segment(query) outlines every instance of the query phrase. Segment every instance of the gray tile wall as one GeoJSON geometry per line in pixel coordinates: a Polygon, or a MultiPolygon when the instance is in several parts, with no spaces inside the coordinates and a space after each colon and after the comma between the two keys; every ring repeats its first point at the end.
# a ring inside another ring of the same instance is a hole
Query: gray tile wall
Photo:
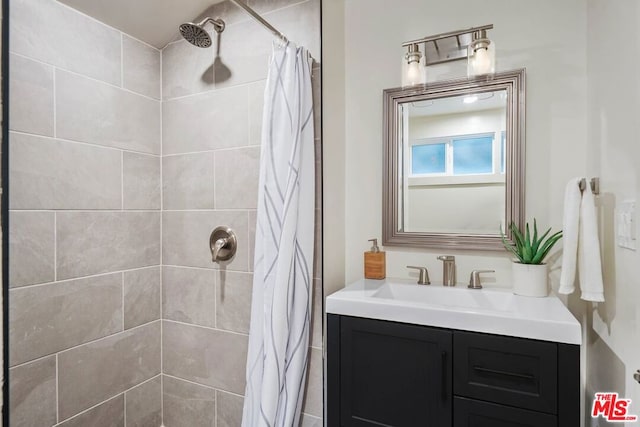
{"type": "Polygon", "coordinates": [[[64,426],[133,426],[158,427],[161,423],[161,212],[161,118],[160,51],[52,0],[20,0],[11,2],[10,29],[10,202],[10,389],[12,425],[37,427],[64,426]]]}
{"type": "MultiPolygon", "coordinates": [[[[241,420],[250,310],[263,95],[272,39],[268,32],[226,2],[214,5],[210,13],[228,20],[219,51],[194,48],[182,40],[168,45],[162,52],[52,0],[18,0],[11,4],[10,236],[10,322],[11,410],[16,424],[28,426],[159,426],[163,418],[165,426],[238,426],[241,420]],[[233,226],[239,236],[239,252],[222,270],[210,262],[207,237],[215,225],[233,226]]],[[[250,4],[293,40],[308,47],[315,59],[320,57],[320,0],[250,0],[250,4]]],[[[318,242],[310,363],[302,426],[322,425],[322,351],[320,247],[318,242]]],[[[318,154],[320,149],[319,63],[314,66],[314,81],[318,154]]],[[[320,218],[317,214],[316,240],[321,241],[320,218]]]]}
{"type": "MultiPolygon", "coordinates": [[[[208,13],[226,19],[227,27],[221,36],[219,58],[215,57],[217,49],[198,49],[183,41],[173,42],[162,50],[162,116],[163,254],[162,312],[163,324],[164,423],[168,427],[239,426],[242,413],[251,300],[253,259],[263,99],[272,39],[268,32],[226,2],[213,5],[208,13]],[[236,257],[222,269],[211,262],[208,246],[209,233],[218,225],[228,225],[238,233],[239,247],[236,257]]],[[[318,0],[253,0],[251,4],[263,13],[266,18],[293,40],[309,48],[314,58],[320,58],[320,12],[318,0]]],[[[321,220],[317,215],[317,252],[310,360],[302,426],[322,426],[322,284],[320,276],[321,220]]],[[[314,69],[316,127],[320,124],[319,63],[314,69]]],[[[316,144],[319,160],[320,140],[318,128],[316,144]]],[[[318,159],[318,183],[320,175],[320,164],[318,159]]]]}

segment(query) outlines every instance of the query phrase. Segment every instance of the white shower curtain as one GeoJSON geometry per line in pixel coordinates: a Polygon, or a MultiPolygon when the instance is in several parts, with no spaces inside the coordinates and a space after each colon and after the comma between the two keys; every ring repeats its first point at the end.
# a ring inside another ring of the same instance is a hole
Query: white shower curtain
{"type": "Polygon", "coordinates": [[[296,427],[299,422],[308,362],[309,330],[312,290],[314,235],[315,172],[313,114],[311,75],[312,60],[307,50],[289,43],[285,45],[274,45],[265,92],[256,234],[252,306],[246,376],[247,380],[242,423],[242,427],[296,427]]]}

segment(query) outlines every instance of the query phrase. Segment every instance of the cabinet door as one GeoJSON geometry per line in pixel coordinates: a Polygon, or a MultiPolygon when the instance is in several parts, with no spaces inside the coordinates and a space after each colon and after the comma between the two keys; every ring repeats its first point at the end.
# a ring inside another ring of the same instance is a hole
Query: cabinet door
{"type": "Polygon", "coordinates": [[[342,316],[340,327],[340,425],[346,427],[355,426],[411,426],[446,427],[451,425],[452,391],[452,359],[451,355],[452,341],[451,332],[427,327],[342,316]]]}
{"type": "Polygon", "coordinates": [[[542,413],[485,402],[458,397],[456,395],[454,405],[454,427],[557,427],[558,425],[556,416],[542,413]]]}

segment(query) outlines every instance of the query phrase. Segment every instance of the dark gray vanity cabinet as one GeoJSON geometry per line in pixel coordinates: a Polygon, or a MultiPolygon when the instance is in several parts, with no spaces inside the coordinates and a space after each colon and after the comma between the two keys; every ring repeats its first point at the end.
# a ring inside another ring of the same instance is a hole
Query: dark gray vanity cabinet
{"type": "Polygon", "coordinates": [[[340,422],[328,425],[355,426],[408,426],[425,425],[437,427],[451,425],[452,393],[452,333],[447,330],[344,316],[334,320],[339,321],[339,392],[340,422]]]}
{"type": "Polygon", "coordinates": [[[376,320],[327,314],[327,425],[333,427],[369,426],[498,427],[579,427],[579,346],[376,320]]]}

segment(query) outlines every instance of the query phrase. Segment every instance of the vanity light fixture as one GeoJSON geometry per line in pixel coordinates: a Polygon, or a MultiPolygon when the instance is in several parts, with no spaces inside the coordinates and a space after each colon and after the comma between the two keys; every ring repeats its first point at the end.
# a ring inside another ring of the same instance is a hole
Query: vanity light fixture
{"type": "Polygon", "coordinates": [[[419,49],[419,44],[411,44],[407,46],[407,53],[404,55],[402,65],[403,63],[402,84],[403,87],[416,85],[419,84],[424,84],[426,81],[426,67],[423,60],[423,56],[419,49]]]}
{"type": "Polygon", "coordinates": [[[407,53],[403,56],[402,87],[426,83],[426,67],[431,65],[466,59],[468,63],[467,69],[468,77],[494,74],[495,70],[495,43],[487,37],[487,31],[493,29],[493,24],[439,34],[405,42],[401,45],[407,49],[407,53]]]}
{"type": "Polygon", "coordinates": [[[481,30],[473,32],[473,40],[468,47],[468,63],[467,71],[468,77],[473,77],[482,75],[493,74],[495,73],[495,43],[488,39],[486,34],[486,30],[481,30]]]}

